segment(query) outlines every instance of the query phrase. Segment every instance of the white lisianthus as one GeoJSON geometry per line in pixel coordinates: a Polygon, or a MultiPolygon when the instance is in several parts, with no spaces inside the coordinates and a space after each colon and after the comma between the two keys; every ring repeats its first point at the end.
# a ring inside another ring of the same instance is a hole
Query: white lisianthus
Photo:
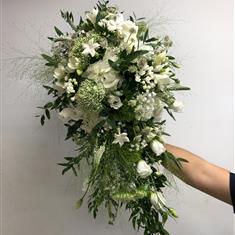
{"type": "Polygon", "coordinates": [[[140,160],[137,165],[137,172],[141,178],[145,178],[152,174],[152,172],[153,172],[151,168],[144,160],[140,160]]]}
{"type": "Polygon", "coordinates": [[[130,142],[129,137],[128,139],[127,133],[123,132],[124,133],[120,133],[120,129],[119,129],[117,134],[115,134],[115,140],[111,143],[115,144],[119,144],[121,146],[126,142],[130,142]]]}
{"type": "Polygon", "coordinates": [[[70,57],[68,63],[68,67],[72,72],[77,69],[80,63],[80,62],[79,58],[72,56],[74,57],[70,57]]]}
{"type": "Polygon", "coordinates": [[[96,48],[97,50],[100,46],[99,43],[95,43],[93,38],[89,40],[88,43],[83,43],[83,45],[82,45],[84,50],[83,50],[82,54],[86,55],[90,54],[93,58],[94,57],[96,53],[96,48]]]}
{"type": "Polygon", "coordinates": [[[184,107],[184,106],[183,102],[179,101],[180,100],[175,100],[172,106],[172,109],[176,112],[182,112],[184,107]]]}
{"type": "Polygon", "coordinates": [[[110,95],[108,99],[108,101],[111,107],[117,110],[118,109],[123,105],[120,98],[118,96],[110,95]]]}
{"type": "Polygon", "coordinates": [[[160,142],[156,140],[153,140],[150,145],[151,148],[154,153],[158,156],[162,154],[164,152],[165,152],[166,149],[164,145],[160,142]]]}
{"type": "Polygon", "coordinates": [[[70,120],[75,120],[75,121],[79,120],[81,116],[79,112],[75,109],[70,108],[67,108],[63,109],[60,113],[59,111],[59,116],[60,120],[61,120],[65,123],[66,123],[70,120]]]}
{"type": "Polygon", "coordinates": [[[60,64],[61,65],[57,65],[59,66],[54,70],[54,75],[53,76],[59,80],[63,79],[65,75],[65,70],[64,66],[60,64]]]}
{"type": "Polygon", "coordinates": [[[94,8],[92,11],[88,12],[85,13],[85,15],[87,18],[88,19],[94,24],[96,22],[96,18],[98,14],[98,9],[94,8]]]}
{"type": "Polygon", "coordinates": [[[162,193],[160,192],[152,192],[150,196],[150,200],[152,204],[156,210],[163,209],[166,203],[166,201],[162,193]]]}

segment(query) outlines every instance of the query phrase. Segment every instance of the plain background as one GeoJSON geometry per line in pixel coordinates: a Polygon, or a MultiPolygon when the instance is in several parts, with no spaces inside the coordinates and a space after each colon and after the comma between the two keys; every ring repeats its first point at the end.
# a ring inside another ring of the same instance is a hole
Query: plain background
{"type": "MultiPolygon", "coordinates": [[[[114,226],[107,225],[106,215],[102,210],[95,221],[87,211],[87,207],[85,203],[80,210],[75,210],[75,203],[81,194],[82,181],[71,174],[62,177],[60,167],[55,164],[63,161],[63,157],[73,155],[75,146],[70,143],[63,141],[65,130],[62,124],[56,116],[42,128],[34,115],[38,114],[36,107],[42,105],[49,99],[44,90],[33,84],[33,80],[19,79],[21,72],[25,70],[25,77],[34,77],[28,72],[31,68],[30,63],[10,60],[14,56],[30,56],[40,54],[41,48],[48,49],[50,44],[46,37],[54,34],[52,26],[56,25],[62,29],[69,29],[59,16],[59,9],[65,9],[73,11],[77,17],[77,12],[81,13],[92,8],[96,2],[81,0],[3,0],[3,52],[4,65],[3,78],[2,149],[2,170],[3,222],[2,231],[4,235],[99,235],[108,234],[117,235],[136,234],[128,220],[128,213],[122,211],[114,226]]],[[[115,0],[111,2],[117,5],[129,15],[134,11],[138,17],[146,16],[150,19],[156,33],[170,35],[174,41],[174,47],[172,53],[182,65],[178,75],[183,84],[191,87],[192,91],[177,96],[186,103],[184,113],[176,115],[177,122],[168,119],[167,130],[173,136],[168,138],[168,142],[185,148],[216,164],[233,171],[233,79],[232,75],[233,31],[232,18],[233,0],[164,0],[158,1],[154,0],[134,1],[115,0]]],[[[167,227],[172,235],[233,235],[233,218],[232,207],[190,187],[176,180],[176,190],[171,190],[167,193],[168,204],[175,208],[179,215],[179,220],[168,220],[167,227]]]]}

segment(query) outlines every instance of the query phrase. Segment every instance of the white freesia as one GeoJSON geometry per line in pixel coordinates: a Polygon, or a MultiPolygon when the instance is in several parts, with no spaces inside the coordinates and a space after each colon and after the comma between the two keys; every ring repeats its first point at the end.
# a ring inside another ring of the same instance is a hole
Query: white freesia
{"type": "Polygon", "coordinates": [[[152,174],[152,170],[150,166],[143,160],[140,160],[137,165],[137,172],[141,178],[145,178],[152,174]]]}
{"type": "Polygon", "coordinates": [[[110,107],[115,108],[113,109],[118,109],[123,105],[120,98],[118,96],[110,95],[108,99],[108,101],[110,105],[110,107]]]}
{"type": "Polygon", "coordinates": [[[96,53],[96,48],[97,50],[100,46],[99,43],[94,42],[94,39],[93,38],[89,40],[88,43],[83,43],[82,45],[84,50],[83,50],[82,54],[86,55],[90,55],[89,54],[93,57],[94,57],[96,53]]]}
{"type": "Polygon", "coordinates": [[[59,116],[60,120],[61,120],[65,123],[66,123],[70,120],[74,120],[76,121],[80,119],[81,115],[76,109],[70,108],[67,108],[63,109],[60,113],[59,111],[59,116]]]}
{"type": "Polygon", "coordinates": [[[151,148],[154,153],[158,156],[162,154],[164,152],[165,152],[166,149],[164,145],[160,142],[156,140],[153,140],[150,145],[151,148]]]}
{"type": "Polygon", "coordinates": [[[120,133],[120,129],[119,128],[117,135],[115,132],[114,138],[115,136],[115,140],[111,143],[115,144],[119,144],[121,146],[126,142],[130,142],[129,137],[128,139],[127,133],[123,132],[124,133],[120,133]]]}
{"type": "Polygon", "coordinates": [[[175,100],[172,106],[172,109],[176,112],[182,112],[184,107],[184,106],[183,102],[179,101],[180,100],[175,100]]]}
{"type": "Polygon", "coordinates": [[[62,80],[60,79],[64,78],[65,74],[65,70],[64,66],[60,64],[54,71],[54,75],[53,76],[59,80],[62,80]]]}
{"type": "Polygon", "coordinates": [[[150,196],[150,200],[152,204],[156,210],[163,209],[166,203],[166,201],[162,193],[160,192],[152,192],[150,196]]]}
{"type": "Polygon", "coordinates": [[[70,57],[68,63],[68,68],[72,71],[76,70],[78,67],[80,63],[80,62],[79,58],[72,56],[74,57],[70,57]]]}
{"type": "Polygon", "coordinates": [[[85,13],[85,15],[87,18],[88,19],[94,24],[96,22],[96,18],[98,14],[98,9],[94,8],[92,11],[88,12],[85,13]]]}

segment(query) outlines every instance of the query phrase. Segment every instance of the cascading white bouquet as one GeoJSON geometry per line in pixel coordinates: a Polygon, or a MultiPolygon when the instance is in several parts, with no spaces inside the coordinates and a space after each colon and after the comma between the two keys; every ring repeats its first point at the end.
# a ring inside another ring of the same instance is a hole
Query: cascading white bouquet
{"type": "Polygon", "coordinates": [[[43,113],[39,115],[42,126],[46,118],[50,120],[50,110],[56,110],[68,129],[66,139],[72,139],[78,146],[77,155],[73,157],[65,157],[65,163],[59,163],[64,167],[62,174],[71,169],[77,177],[81,164],[88,164],[89,176],[87,180],[84,195],[77,201],[77,208],[81,206],[84,198],[88,193],[88,208],[96,218],[99,207],[105,205],[112,225],[119,209],[123,206],[130,211],[130,218],[135,229],[143,229],[145,235],[159,234],[163,235],[170,234],[165,230],[164,225],[168,217],[177,217],[176,213],[173,208],[168,207],[162,191],[164,187],[170,186],[169,181],[160,168],[167,161],[180,168],[182,159],[174,156],[165,149],[164,135],[170,135],[164,131],[165,121],[162,115],[164,110],[174,119],[173,112],[180,112],[183,107],[183,103],[175,99],[173,92],[179,90],[189,90],[189,88],[181,86],[180,81],[176,78],[175,69],[180,67],[169,53],[172,42],[168,36],[160,37],[149,37],[149,29],[143,18],[138,19],[134,16],[126,20],[123,14],[115,7],[109,7],[107,1],[98,4],[92,11],[86,12],[84,21],[81,17],[78,26],[74,22],[73,13],[61,11],[62,18],[72,27],[73,33],[64,33],[55,26],[57,37],[49,37],[53,44],[50,55],[42,54],[43,58],[47,61],[45,65],[54,67],[54,71],[51,75],[51,83],[44,86],[53,97],[52,101],[39,108],[43,109],[43,113]]]}

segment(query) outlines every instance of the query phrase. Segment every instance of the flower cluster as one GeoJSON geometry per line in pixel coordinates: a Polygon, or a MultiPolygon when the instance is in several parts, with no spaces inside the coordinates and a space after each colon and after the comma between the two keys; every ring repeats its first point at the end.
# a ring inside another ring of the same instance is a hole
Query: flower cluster
{"type": "Polygon", "coordinates": [[[59,164],[64,167],[63,174],[70,169],[77,175],[82,159],[86,159],[90,168],[89,176],[86,180],[86,189],[84,194],[77,204],[79,208],[85,195],[89,194],[89,209],[96,218],[99,206],[104,205],[108,208],[108,214],[112,224],[120,207],[125,204],[127,209],[131,211],[131,218],[135,228],[143,228],[148,235],[159,234],[168,234],[163,226],[168,216],[176,217],[176,214],[172,208],[168,207],[162,190],[168,183],[168,179],[161,170],[160,166],[168,160],[179,166],[181,161],[166,151],[164,135],[169,135],[164,131],[165,121],[162,114],[166,111],[174,119],[173,112],[181,112],[184,104],[175,98],[173,91],[190,89],[182,86],[176,76],[175,71],[179,66],[168,52],[173,43],[168,36],[149,37],[149,28],[143,18],[139,19],[132,17],[125,19],[123,14],[115,7],[108,6],[108,2],[98,4],[93,10],[86,12],[85,19],[81,19],[79,24],[75,26],[73,14],[69,12],[61,12],[62,16],[72,29],[72,33],[64,33],[55,26],[57,37],[49,37],[52,43],[51,55],[42,54],[43,58],[47,61],[46,65],[54,67],[54,72],[51,76],[51,84],[43,85],[53,96],[53,100],[42,107],[45,111],[41,116],[41,124],[43,125],[46,118],[50,119],[50,110],[56,110],[60,118],[68,129],[66,140],[71,138],[79,147],[77,157],[65,157],[66,162],[59,164]],[[161,221],[159,215],[163,216],[161,221]]]}

